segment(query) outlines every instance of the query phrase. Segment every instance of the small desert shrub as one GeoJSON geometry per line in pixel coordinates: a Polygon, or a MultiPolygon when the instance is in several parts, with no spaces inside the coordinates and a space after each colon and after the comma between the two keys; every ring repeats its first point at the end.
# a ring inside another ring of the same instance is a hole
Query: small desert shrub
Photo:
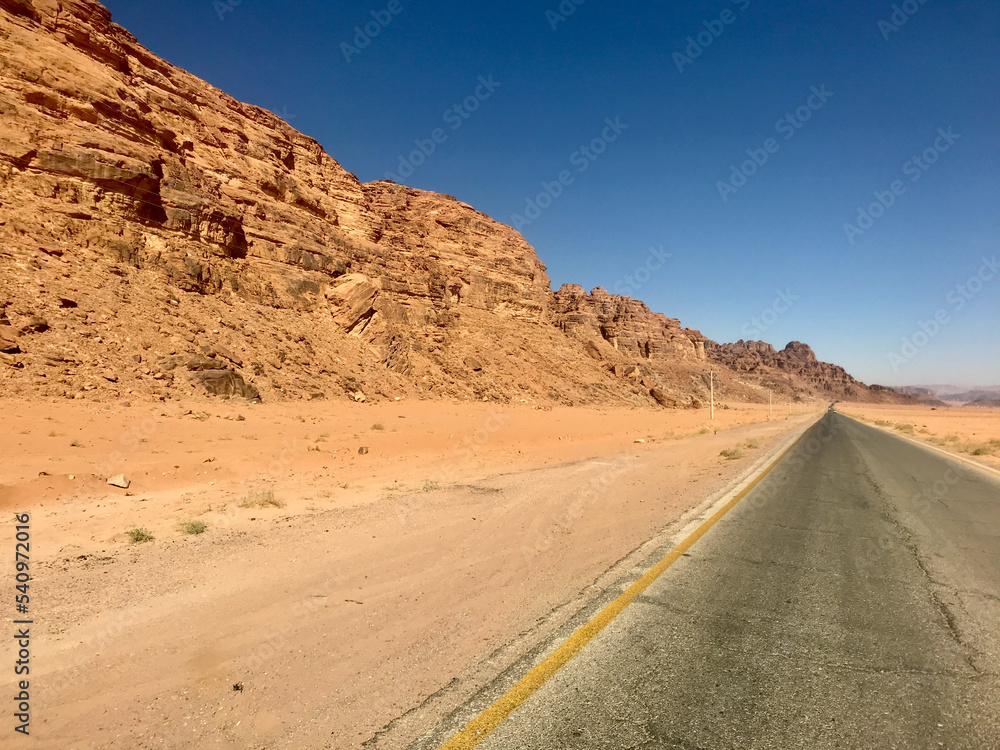
{"type": "Polygon", "coordinates": [[[422,491],[427,492],[438,490],[440,487],[440,483],[436,481],[432,480],[425,480],[424,485],[423,483],[422,491]]]}
{"type": "Polygon", "coordinates": [[[721,451],[719,455],[723,457],[728,460],[735,460],[743,457],[743,454],[739,447],[728,449],[721,451]]]}
{"type": "Polygon", "coordinates": [[[759,442],[755,439],[748,439],[742,443],[744,448],[752,450],[759,448],[759,442]]]}
{"type": "Polygon", "coordinates": [[[127,531],[127,535],[129,539],[129,542],[133,544],[149,542],[154,539],[153,535],[144,527],[140,527],[138,528],[134,528],[127,531]]]}
{"type": "Polygon", "coordinates": [[[914,425],[910,424],[898,424],[895,429],[898,431],[908,434],[914,434],[914,425]]]}
{"type": "Polygon", "coordinates": [[[698,433],[699,435],[708,434],[711,430],[707,427],[702,427],[698,433]]]}
{"type": "Polygon", "coordinates": [[[284,507],[285,503],[281,500],[276,498],[272,490],[256,490],[248,493],[246,497],[239,503],[239,507],[244,508],[264,508],[273,507],[277,508],[284,507]]]}
{"type": "Polygon", "coordinates": [[[198,535],[204,533],[207,527],[205,522],[198,520],[193,520],[185,522],[180,522],[178,526],[182,533],[189,535],[198,535]]]}
{"type": "Polygon", "coordinates": [[[991,455],[993,454],[993,450],[990,445],[984,444],[969,444],[965,449],[969,454],[976,456],[991,455]]]}
{"type": "Polygon", "coordinates": [[[372,425],[371,429],[375,431],[384,431],[385,429],[384,425],[381,424],[381,423],[377,423],[372,425]]]}

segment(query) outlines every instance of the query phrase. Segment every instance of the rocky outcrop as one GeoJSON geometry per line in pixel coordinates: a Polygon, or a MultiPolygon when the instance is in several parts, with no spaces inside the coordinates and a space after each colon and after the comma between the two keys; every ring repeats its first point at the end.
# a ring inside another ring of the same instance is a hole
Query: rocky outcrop
{"type": "MultiPolygon", "coordinates": [[[[86,398],[145,394],[164,399],[194,393],[189,386],[228,396],[286,399],[341,392],[348,398],[452,397],[507,401],[557,400],[567,403],[687,404],[703,391],[704,360],[717,345],[634,299],[568,285],[553,294],[544,265],[521,235],[453,197],[416,190],[385,181],[362,184],[312,140],[261,107],[242,103],[147,51],[94,0],[0,0],[0,311],[1,380],[5,392],[86,398]]],[[[795,369],[790,351],[785,372],[799,374],[820,390],[834,377],[807,363],[795,369]]],[[[755,398],[757,392],[732,373],[732,397],[755,398]]],[[[725,355],[739,368],[747,362],[725,355]]]]}
{"type": "Polygon", "coordinates": [[[577,284],[564,284],[553,298],[553,319],[563,330],[589,340],[601,340],[625,357],[649,360],[682,360],[697,361],[705,359],[705,339],[699,332],[681,327],[679,321],[651,311],[643,302],[624,296],[612,295],[599,286],[587,293],[577,284]]]}
{"type": "Polygon", "coordinates": [[[868,386],[852,377],[840,366],[819,361],[810,347],[804,343],[795,341],[788,343],[785,348],[779,351],[765,341],[740,341],[726,345],[708,341],[707,350],[709,358],[740,374],[752,375],[764,381],[782,383],[780,376],[791,376],[794,383],[826,398],[842,400],[883,401],[895,402],[909,400],[905,396],[891,389],[880,386],[868,386]]]}

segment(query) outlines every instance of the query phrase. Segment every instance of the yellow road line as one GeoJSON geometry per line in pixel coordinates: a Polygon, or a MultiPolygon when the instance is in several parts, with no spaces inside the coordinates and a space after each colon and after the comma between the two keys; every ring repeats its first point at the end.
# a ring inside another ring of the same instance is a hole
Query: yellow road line
{"type": "Polygon", "coordinates": [[[784,451],[760,474],[618,597],[607,605],[501,697],[466,725],[464,729],[440,746],[437,750],[471,750],[479,745],[519,707],[614,619],[755,487],[801,440],[802,436],[784,451]]]}

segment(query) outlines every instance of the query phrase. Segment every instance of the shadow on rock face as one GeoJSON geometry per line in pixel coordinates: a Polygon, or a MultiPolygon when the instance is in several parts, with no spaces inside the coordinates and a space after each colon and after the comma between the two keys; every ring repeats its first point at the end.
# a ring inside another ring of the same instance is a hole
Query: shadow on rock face
{"type": "Polygon", "coordinates": [[[252,385],[245,382],[241,375],[234,371],[226,369],[214,369],[212,370],[202,370],[192,374],[192,378],[210,393],[222,397],[239,397],[258,402],[261,400],[258,390],[252,385]]]}

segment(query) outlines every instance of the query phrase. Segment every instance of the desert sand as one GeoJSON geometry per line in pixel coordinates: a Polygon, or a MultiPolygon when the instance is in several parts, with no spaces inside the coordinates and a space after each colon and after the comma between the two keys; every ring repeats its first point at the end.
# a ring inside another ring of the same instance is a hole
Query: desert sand
{"type": "Polygon", "coordinates": [[[280,747],[403,747],[432,718],[465,700],[635,566],[637,550],[735,479],[774,445],[816,418],[824,405],[778,410],[769,422],[767,407],[728,404],[709,422],[708,411],[503,407],[484,404],[432,403],[241,405],[35,403],[7,401],[0,417],[5,462],[0,473],[0,503],[6,513],[32,513],[34,745],[47,748],[280,747]],[[105,479],[122,472],[132,480],[128,490],[108,486],[105,479]],[[153,541],[130,542],[128,530],[146,528],[153,541]],[[185,534],[183,524],[204,521],[204,533],[185,534]],[[729,461],[719,453],[736,447],[741,457],[729,461]]]}

